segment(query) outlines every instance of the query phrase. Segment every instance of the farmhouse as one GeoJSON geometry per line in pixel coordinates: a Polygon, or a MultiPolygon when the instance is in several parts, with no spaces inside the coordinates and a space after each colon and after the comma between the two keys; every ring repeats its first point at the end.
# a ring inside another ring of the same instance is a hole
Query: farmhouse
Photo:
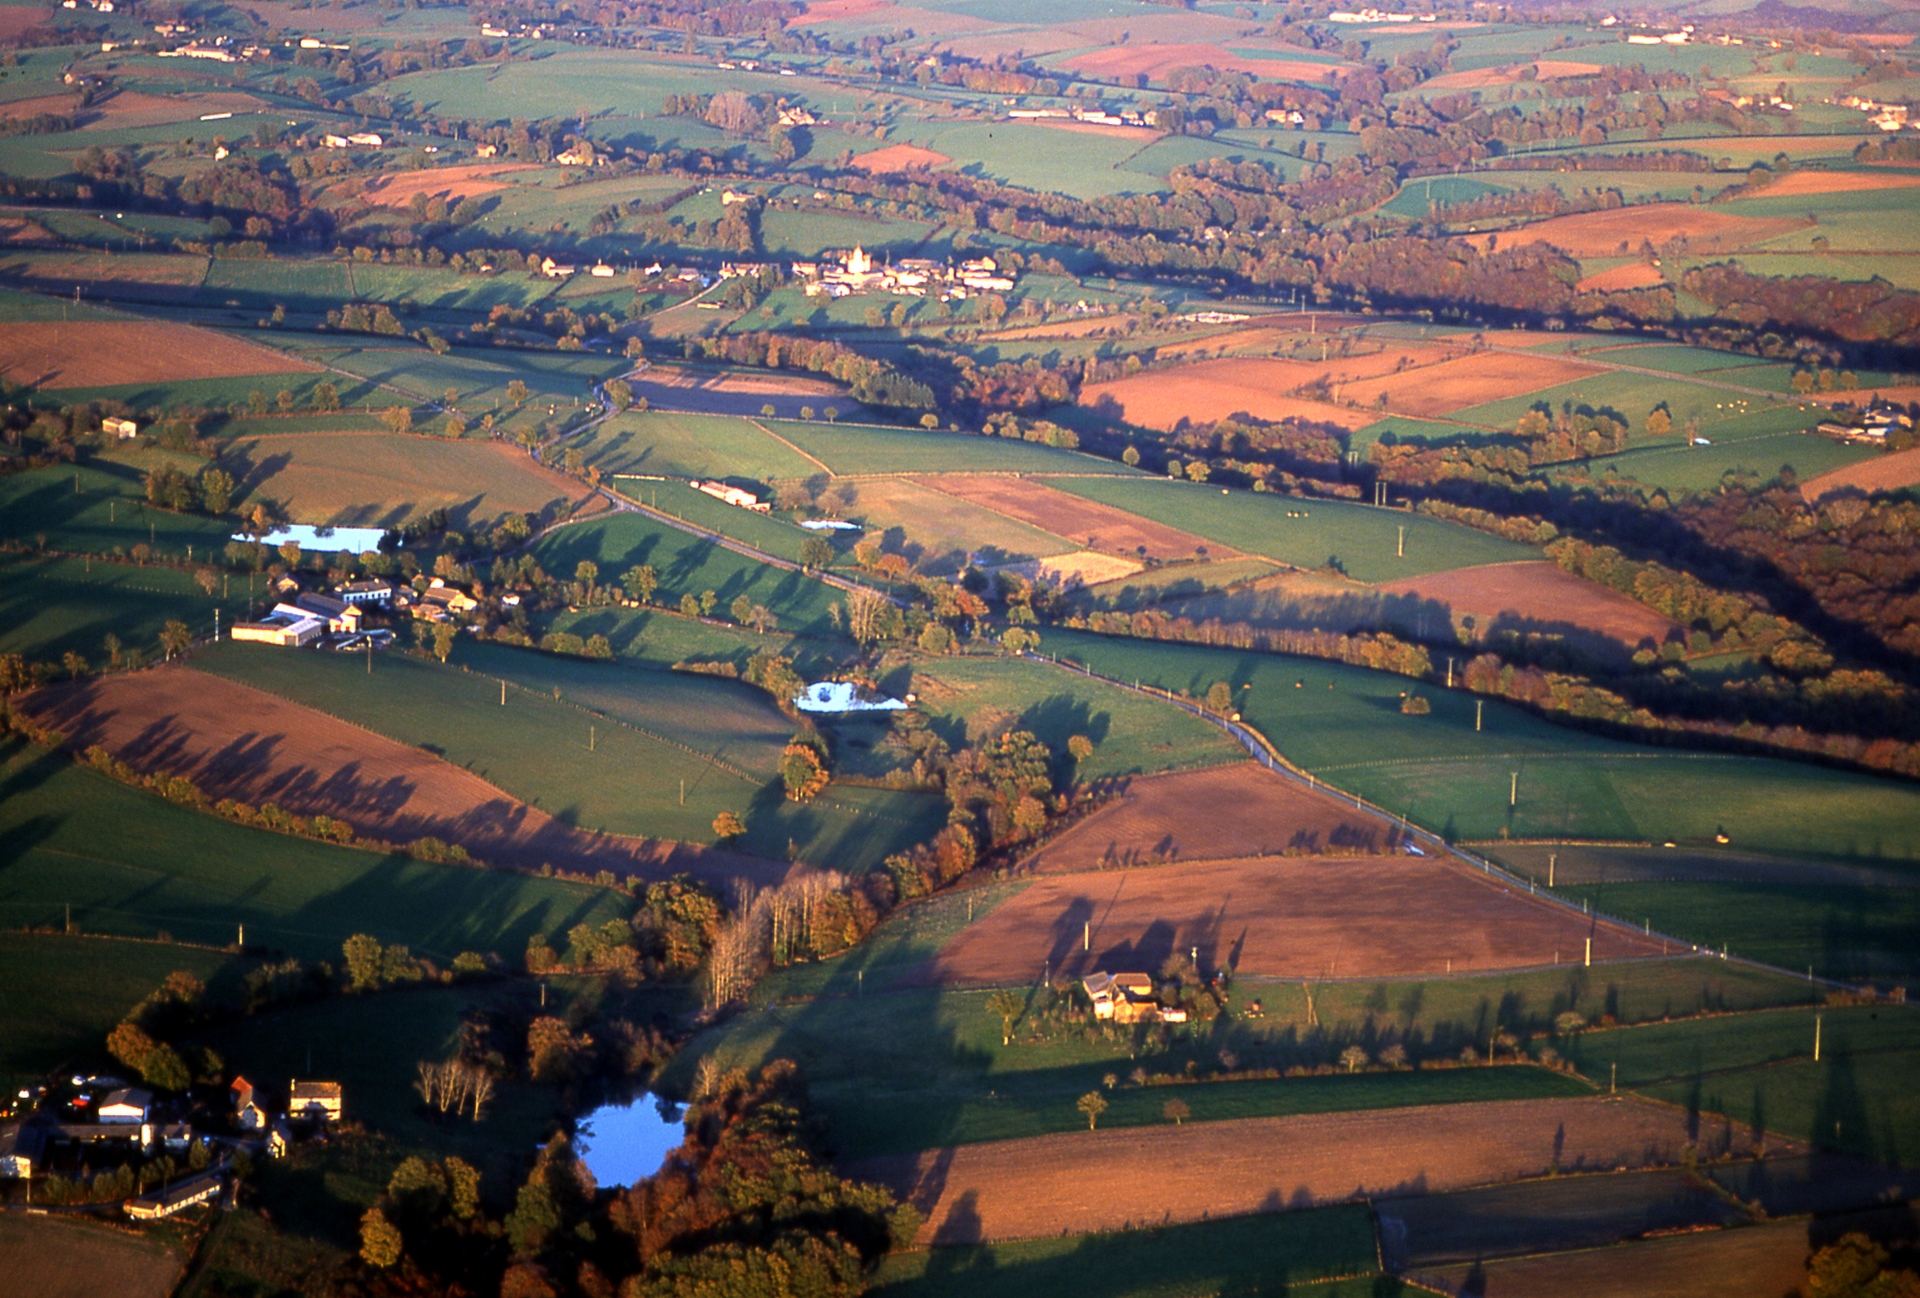
{"type": "Polygon", "coordinates": [[[51,1127],[49,1123],[31,1118],[26,1121],[0,1126],[0,1178],[25,1179],[32,1177],[36,1163],[43,1162],[51,1127]]]}
{"type": "Polygon", "coordinates": [[[1096,972],[1083,979],[1083,987],[1092,1003],[1095,1019],[1127,1024],[1146,1022],[1184,1023],[1188,1018],[1184,1009],[1162,1007],[1154,999],[1153,980],[1149,974],[1126,972],[1111,974],[1096,972]]]}
{"type": "Polygon", "coordinates": [[[393,601],[394,585],[382,579],[368,579],[361,581],[346,583],[335,589],[338,598],[348,604],[359,607],[370,606],[383,606],[393,601]]]}
{"type": "Polygon", "coordinates": [[[251,1131],[265,1130],[270,1124],[271,1116],[252,1083],[243,1077],[236,1077],[230,1088],[230,1098],[233,1105],[235,1122],[242,1130],[251,1131]]]}
{"type": "Polygon", "coordinates": [[[479,607],[478,601],[462,590],[448,585],[440,578],[433,578],[428,589],[421,594],[420,603],[415,615],[421,616],[420,610],[434,610],[442,613],[457,614],[468,613],[479,607]]]}
{"type": "Polygon", "coordinates": [[[134,438],[138,433],[137,423],[131,419],[109,417],[102,420],[102,431],[106,434],[122,440],[134,438]]]}
{"type": "Polygon", "coordinates": [[[362,612],[360,608],[346,601],[315,592],[303,592],[294,599],[294,605],[312,615],[325,620],[328,631],[336,633],[354,633],[361,629],[362,612]]]}
{"type": "Polygon", "coordinates": [[[153,1098],[151,1092],[138,1088],[123,1088],[109,1093],[98,1112],[98,1121],[102,1124],[141,1124],[146,1122],[153,1098]]]}
{"type": "Polygon", "coordinates": [[[770,513],[770,504],[760,501],[756,494],[718,481],[699,482],[695,481],[690,484],[697,490],[731,505],[755,512],[770,513]]]}
{"type": "Polygon", "coordinates": [[[214,1168],[156,1191],[130,1199],[126,1206],[128,1215],[138,1220],[154,1220],[168,1217],[187,1208],[214,1198],[221,1192],[223,1169],[214,1168]]]}
{"type": "Polygon", "coordinates": [[[342,1115],[342,1086],[339,1082],[306,1080],[291,1079],[289,1086],[289,1117],[311,1118],[326,1122],[338,1122],[342,1115]]]}
{"type": "Polygon", "coordinates": [[[543,259],[541,266],[541,272],[544,277],[555,279],[563,279],[568,278],[575,274],[578,269],[575,265],[557,262],[550,256],[543,259]]]}
{"type": "Polygon", "coordinates": [[[306,610],[293,605],[283,603],[276,605],[273,611],[265,617],[256,621],[235,623],[231,631],[231,638],[237,641],[253,641],[287,647],[303,647],[312,643],[322,635],[326,628],[325,622],[306,610]]]}

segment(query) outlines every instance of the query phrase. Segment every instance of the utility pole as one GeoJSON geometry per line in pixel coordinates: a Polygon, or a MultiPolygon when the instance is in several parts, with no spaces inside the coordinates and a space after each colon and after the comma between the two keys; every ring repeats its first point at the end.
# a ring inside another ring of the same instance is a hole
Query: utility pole
{"type": "Polygon", "coordinates": [[[1404,558],[1404,549],[1405,529],[1405,525],[1400,525],[1398,529],[1397,558],[1404,558]]]}
{"type": "Polygon", "coordinates": [[[1592,939],[1589,935],[1585,940],[1585,946],[1584,967],[1591,968],[1591,955],[1592,939]]]}
{"type": "Polygon", "coordinates": [[[1549,878],[1548,885],[1550,889],[1554,887],[1555,867],[1557,860],[1557,854],[1550,854],[1549,863],[1549,878]]]}
{"type": "Polygon", "coordinates": [[[1476,719],[1475,728],[1476,732],[1480,732],[1482,728],[1484,700],[1476,700],[1476,719]]]}
{"type": "Polygon", "coordinates": [[[1517,808],[1517,772],[1513,772],[1511,776],[1510,791],[1510,810],[1517,808]]]}
{"type": "Polygon", "coordinates": [[[1822,1019],[1821,1015],[1816,1015],[1816,1028],[1814,1041],[1813,1058],[1814,1062],[1819,1062],[1821,1057],[1821,1033],[1822,1019]]]}

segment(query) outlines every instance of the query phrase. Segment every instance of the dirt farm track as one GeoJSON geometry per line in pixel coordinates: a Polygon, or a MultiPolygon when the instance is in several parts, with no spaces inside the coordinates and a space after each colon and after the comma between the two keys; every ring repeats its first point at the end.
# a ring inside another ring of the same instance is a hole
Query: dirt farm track
{"type": "MultiPolygon", "coordinates": [[[[1681,1110],[1635,1099],[1599,1097],[1478,1103],[1079,1132],[859,1160],[841,1168],[848,1176],[885,1183],[926,1217],[917,1242],[950,1244],[1108,1230],[1332,1203],[1396,1193],[1434,1193],[1564,1171],[1633,1168],[1673,1163],[1689,1142],[1688,1115],[1681,1110]]],[[[1715,1147],[1750,1153],[1753,1135],[1745,1128],[1714,1123],[1700,1135],[1715,1147]]]]}
{"type": "Polygon", "coordinates": [[[403,844],[429,835],[464,847],[486,864],[532,870],[547,862],[562,868],[662,877],[683,870],[721,884],[734,877],[778,883],[789,867],[782,863],[674,843],[578,831],[516,800],[470,772],[419,750],[269,694],[179,665],[50,687],[17,701],[16,706],[39,723],[60,731],[72,751],[98,744],[142,771],[191,777],[209,797],[275,804],[299,815],[325,814],[349,821],[360,835],[403,844]]]}

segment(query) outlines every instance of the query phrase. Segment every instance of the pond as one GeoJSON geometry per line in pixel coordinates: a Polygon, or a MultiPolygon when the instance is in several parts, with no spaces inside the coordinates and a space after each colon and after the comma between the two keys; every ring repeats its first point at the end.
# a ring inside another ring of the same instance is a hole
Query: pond
{"type": "Polygon", "coordinates": [[[658,1171],[668,1153],[682,1143],[684,1136],[681,1107],[643,1093],[627,1105],[606,1104],[579,1121],[575,1148],[601,1188],[626,1187],[658,1171]]]}
{"type": "MultiPolygon", "coordinates": [[[[276,547],[289,540],[297,541],[305,551],[329,553],[347,551],[357,554],[375,550],[386,533],[384,529],[346,527],[323,529],[304,524],[279,525],[264,539],[267,545],[276,547]]],[[[244,533],[235,533],[232,539],[244,541],[253,539],[244,533]]]]}

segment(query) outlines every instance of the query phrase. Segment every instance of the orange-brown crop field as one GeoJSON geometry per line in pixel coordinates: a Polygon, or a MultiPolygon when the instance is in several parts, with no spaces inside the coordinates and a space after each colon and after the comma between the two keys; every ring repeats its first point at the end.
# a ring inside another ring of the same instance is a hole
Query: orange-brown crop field
{"type": "Polygon", "coordinates": [[[0,373],[10,380],[47,389],[63,389],[192,379],[311,372],[319,368],[307,362],[236,338],[183,324],[129,321],[92,321],[88,322],[0,324],[0,373]]]}

